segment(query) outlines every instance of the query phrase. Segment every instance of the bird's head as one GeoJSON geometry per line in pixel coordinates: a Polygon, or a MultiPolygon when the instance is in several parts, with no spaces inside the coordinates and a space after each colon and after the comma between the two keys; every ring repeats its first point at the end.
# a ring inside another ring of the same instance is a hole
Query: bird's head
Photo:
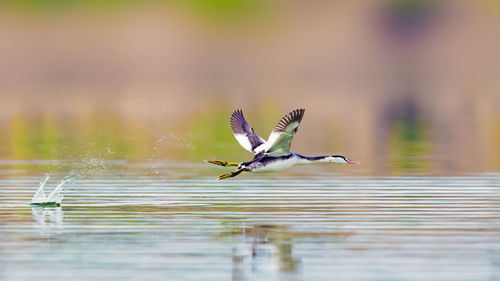
{"type": "Polygon", "coordinates": [[[351,160],[344,156],[338,155],[332,155],[327,158],[328,162],[330,162],[340,164],[359,164],[358,162],[351,160]]]}

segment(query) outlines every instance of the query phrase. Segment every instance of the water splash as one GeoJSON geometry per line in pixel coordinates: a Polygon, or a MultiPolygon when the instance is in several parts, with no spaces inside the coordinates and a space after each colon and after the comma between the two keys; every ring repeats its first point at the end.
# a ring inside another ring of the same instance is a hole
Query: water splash
{"type": "Polygon", "coordinates": [[[40,187],[39,188],[36,192],[31,201],[31,205],[46,206],[60,206],[62,202],[63,197],[61,194],[62,189],[63,185],[69,180],[67,178],[60,182],[52,192],[47,197],[43,189],[50,177],[47,175],[45,179],[40,183],[40,187]]]}
{"type": "Polygon", "coordinates": [[[49,179],[51,177],[48,175],[46,175],[45,179],[40,182],[40,186],[39,188],[34,195],[32,199],[31,204],[35,204],[43,202],[45,202],[47,199],[44,192],[43,188],[49,179]]]}
{"type": "Polygon", "coordinates": [[[91,154],[91,152],[87,152],[84,158],[79,161],[70,164],[70,169],[68,173],[67,178],[79,179],[84,178],[88,178],[95,175],[103,172],[107,170],[110,166],[112,161],[107,160],[104,158],[96,157],[91,154]]]}
{"type": "Polygon", "coordinates": [[[160,163],[166,156],[170,157],[169,151],[172,151],[172,147],[176,151],[181,152],[185,155],[187,151],[191,152],[195,150],[197,147],[190,143],[187,137],[177,135],[173,133],[169,133],[171,134],[163,135],[156,140],[153,145],[148,158],[150,169],[150,173],[147,175],[156,176],[167,173],[166,169],[164,165],[160,163]]]}

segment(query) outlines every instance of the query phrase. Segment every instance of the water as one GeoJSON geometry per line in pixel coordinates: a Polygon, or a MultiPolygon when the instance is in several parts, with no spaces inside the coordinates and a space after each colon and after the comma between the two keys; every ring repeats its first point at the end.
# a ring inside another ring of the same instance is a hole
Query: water
{"type": "MultiPolygon", "coordinates": [[[[0,280],[500,280],[500,176],[391,178],[336,177],[324,173],[308,178],[291,173],[273,176],[249,175],[225,181],[215,181],[220,170],[205,167],[211,176],[160,173],[163,177],[147,176],[143,172],[115,171],[70,181],[63,189],[64,199],[61,207],[32,207],[29,203],[43,176],[5,169],[0,184],[0,280]]],[[[64,176],[63,172],[51,178],[47,186],[52,187],[64,176]]],[[[185,169],[190,166],[170,164],[169,171],[185,169]]]]}

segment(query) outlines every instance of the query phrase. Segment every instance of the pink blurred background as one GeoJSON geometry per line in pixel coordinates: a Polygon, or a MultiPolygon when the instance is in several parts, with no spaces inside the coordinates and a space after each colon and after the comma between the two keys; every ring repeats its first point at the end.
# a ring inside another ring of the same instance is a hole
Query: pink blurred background
{"type": "Polygon", "coordinates": [[[365,174],[457,174],[499,171],[500,165],[500,1],[418,1],[414,0],[358,1],[285,1],[217,0],[155,1],[64,1],[20,0],[0,3],[0,105],[1,159],[45,159],[75,157],[94,152],[95,146],[87,143],[98,143],[97,152],[107,148],[118,152],[100,157],[140,159],[151,157],[197,161],[210,157],[234,155],[239,161],[249,157],[232,138],[228,119],[234,109],[242,108],[258,133],[265,138],[281,116],[296,108],[306,108],[306,114],[292,149],[303,154],[344,154],[362,162],[365,174]],[[78,154],[70,154],[78,147],[85,151],[78,154]]]}

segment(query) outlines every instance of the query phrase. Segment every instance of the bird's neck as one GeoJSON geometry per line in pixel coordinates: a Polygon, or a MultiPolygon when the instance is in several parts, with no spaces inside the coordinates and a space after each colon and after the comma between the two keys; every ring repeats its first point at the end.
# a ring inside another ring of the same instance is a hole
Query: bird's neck
{"type": "Polygon", "coordinates": [[[295,158],[296,156],[299,160],[300,165],[301,164],[305,164],[315,162],[332,162],[327,159],[331,156],[312,156],[312,157],[295,154],[295,158]]]}
{"type": "Polygon", "coordinates": [[[296,157],[300,160],[298,160],[298,164],[305,164],[319,162],[337,163],[341,163],[345,162],[343,160],[333,156],[328,155],[326,156],[315,156],[309,157],[311,156],[305,156],[297,154],[294,154],[294,157],[296,157]]]}

